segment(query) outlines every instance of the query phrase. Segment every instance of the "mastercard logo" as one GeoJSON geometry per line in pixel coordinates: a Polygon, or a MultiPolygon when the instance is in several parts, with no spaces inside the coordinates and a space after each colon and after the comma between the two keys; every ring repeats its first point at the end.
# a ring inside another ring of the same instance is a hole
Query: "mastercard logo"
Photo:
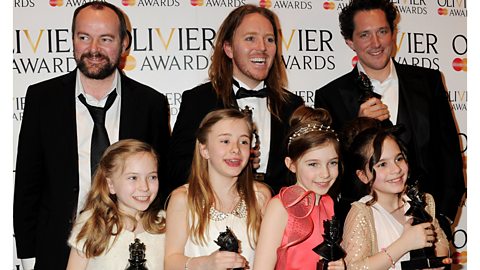
{"type": "Polygon", "coordinates": [[[461,252],[457,252],[453,253],[452,257],[453,261],[453,264],[463,264],[467,263],[467,251],[463,251],[461,252]]]}
{"type": "Polygon", "coordinates": [[[125,6],[134,6],[136,4],[135,0],[122,0],[122,5],[125,6]]]}
{"type": "Polygon", "coordinates": [[[326,10],[331,10],[335,9],[335,3],[331,2],[324,2],[323,4],[323,8],[326,10]]]}
{"type": "Polygon", "coordinates": [[[438,8],[437,12],[439,13],[437,14],[444,16],[448,15],[448,9],[446,8],[438,8]]]}
{"type": "Polygon", "coordinates": [[[358,61],[358,56],[354,56],[352,59],[352,65],[354,68],[357,63],[358,61]]]}
{"type": "Polygon", "coordinates": [[[55,7],[59,6],[63,6],[63,0],[49,0],[49,2],[50,6],[55,7]]]}
{"type": "Polygon", "coordinates": [[[269,8],[273,5],[272,4],[271,0],[260,0],[259,5],[261,7],[265,8],[269,8]]]}
{"type": "Polygon", "coordinates": [[[125,61],[124,65],[123,70],[127,71],[131,71],[135,69],[136,65],[136,60],[132,55],[128,55],[125,60],[125,61]]]}
{"type": "Polygon", "coordinates": [[[452,62],[452,66],[455,71],[467,71],[467,58],[455,58],[452,62]]]}
{"type": "Polygon", "coordinates": [[[190,1],[192,6],[202,6],[204,5],[204,1],[202,0],[192,0],[190,1]]]}

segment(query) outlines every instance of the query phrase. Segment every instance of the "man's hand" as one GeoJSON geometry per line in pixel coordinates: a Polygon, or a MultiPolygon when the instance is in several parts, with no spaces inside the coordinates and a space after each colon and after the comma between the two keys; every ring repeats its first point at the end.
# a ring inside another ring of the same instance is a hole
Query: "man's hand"
{"type": "Polygon", "coordinates": [[[360,107],[358,115],[360,117],[367,117],[374,118],[381,121],[388,119],[390,116],[389,110],[387,105],[383,104],[381,100],[377,98],[373,97],[372,97],[360,105],[360,107]]]}

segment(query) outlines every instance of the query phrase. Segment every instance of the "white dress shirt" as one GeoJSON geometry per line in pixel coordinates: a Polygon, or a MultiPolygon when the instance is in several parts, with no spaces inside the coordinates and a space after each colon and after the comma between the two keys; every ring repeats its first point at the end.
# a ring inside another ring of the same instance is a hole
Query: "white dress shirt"
{"type": "Polygon", "coordinates": [[[110,144],[119,141],[120,110],[121,104],[121,84],[118,71],[115,71],[115,76],[110,90],[99,100],[88,94],[86,94],[80,80],[80,71],[77,70],[76,83],[76,112],[77,134],[79,164],[79,194],[77,208],[77,215],[83,208],[89,191],[91,186],[91,173],[90,158],[91,140],[94,123],[92,118],[87,108],[78,98],[80,94],[84,95],[88,104],[93,106],[104,107],[109,94],[114,90],[118,93],[113,105],[106,111],[105,125],[109,138],[110,144]]]}
{"type": "MultiPolygon", "coordinates": [[[[378,80],[369,77],[371,81],[374,91],[382,96],[381,101],[387,106],[390,113],[390,121],[395,125],[397,121],[399,102],[399,87],[398,78],[394,64],[390,58],[390,70],[389,74],[386,79],[382,83],[378,80]]],[[[363,72],[368,75],[365,71],[363,67],[359,61],[357,64],[359,72],[363,72]]]]}
{"type": "MultiPolygon", "coordinates": [[[[271,115],[267,105],[267,98],[248,97],[248,98],[237,99],[237,103],[240,109],[244,109],[247,105],[252,111],[252,120],[256,125],[258,132],[260,143],[260,166],[255,172],[262,173],[266,173],[267,169],[268,161],[269,157],[271,130],[271,115]]],[[[265,87],[265,83],[262,81],[251,91],[257,91],[262,89],[265,87]]],[[[234,77],[234,79],[238,82],[240,86],[248,90],[251,88],[249,87],[238,79],[234,77]]],[[[239,88],[233,84],[233,88],[235,95],[239,88]]],[[[254,145],[255,141],[251,143],[254,145]]]]}

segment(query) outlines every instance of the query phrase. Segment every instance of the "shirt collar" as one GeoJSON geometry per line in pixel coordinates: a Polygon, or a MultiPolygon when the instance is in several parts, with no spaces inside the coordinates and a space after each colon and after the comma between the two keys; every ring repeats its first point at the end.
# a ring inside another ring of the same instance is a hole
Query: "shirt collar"
{"type": "MultiPolygon", "coordinates": [[[[257,86],[252,89],[240,80],[234,76],[233,75],[233,79],[238,82],[239,86],[244,88],[248,90],[252,90],[257,91],[262,89],[265,88],[265,82],[263,81],[260,82],[257,86]]],[[[233,88],[235,95],[239,88],[235,86],[235,84],[233,88]]]]}
{"type": "MultiPolygon", "coordinates": [[[[393,79],[397,78],[397,74],[396,71],[395,66],[392,59],[390,59],[390,69],[389,74],[386,79],[382,82],[379,81],[375,79],[369,77],[373,85],[374,84],[381,85],[389,82],[393,79]]],[[[365,70],[360,61],[359,62],[358,60],[357,65],[358,72],[362,72],[368,75],[365,70]]]]}
{"type": "MultiPolygon", "coordinates": [[[[121,96],[121,82],[118,69],[115,69],[114,74],[115,74],[114,79],[112,83],[111,89],[106,93],[102,100],[107,98],[109,94],[115,90],[117,93],[117,95],[121,96]]],[[[80,73],[81,73],[79,69],[77,69],[76,74],[76,83],[75,87],[76,95],[74,96],[78,97],[81,93],[82,94],[86,97],[87,101],[95,98],[92,97],[92,96],[85,93],[83,86],[80,79],[80,73]]]]}

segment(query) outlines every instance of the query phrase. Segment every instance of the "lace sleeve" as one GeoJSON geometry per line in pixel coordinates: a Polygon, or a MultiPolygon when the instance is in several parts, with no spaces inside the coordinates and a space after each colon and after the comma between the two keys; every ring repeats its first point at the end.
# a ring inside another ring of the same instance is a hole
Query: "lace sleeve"
{"type": "Polygon", "coordinates": [[[441,246],[445,248],[449,249],[449,243],[447,239],[446,235],[440,226],[435,213],[435,202],[433,196],[430,194],[426,193],[425,195],[425,199],[427,204],[426,209],[429,214],[433,217],[433,224],[437,238],[437,242],[434,244],[437,246],[441,246]]]}
{"type": "Polygon", "coordinates": [[[345,262],[347,266],[347,269],[352,270],[368,269],[368,257],[371,256],[375,240],[374,236],[373,217],[367,205],[357,202],[352,204],[352,206],[346,218],[344,228],[342,246],[345,250],[347,254],[345,258],[345,262]]]}

